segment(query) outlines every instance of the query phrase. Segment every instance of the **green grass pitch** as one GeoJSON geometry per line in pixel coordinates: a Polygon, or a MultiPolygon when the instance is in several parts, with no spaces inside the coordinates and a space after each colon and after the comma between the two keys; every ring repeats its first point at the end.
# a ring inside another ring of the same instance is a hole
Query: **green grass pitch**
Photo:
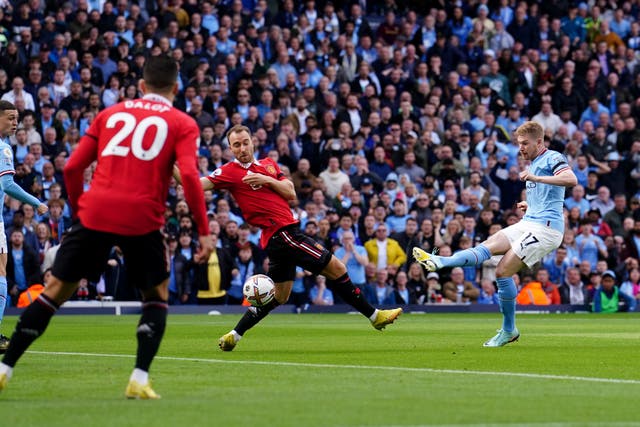
{"type": "MultiPolygon", "coordinates": [[[[171,315],[163,344],[150,372],[156,391],[164,397],[159,401],[127,401],[123,393],[134,362],[136,316],[55,316],[46,334],[33,345],[17,366],[8,388],[0,396],[0,426],[130,427],[159,426],[302,426],[514,426],[603,427],[640,426],[637,401],[640,397],[640,316],[635,314],[603,315],[576,314],[518,315],[521,341],[500,349],[482,348],[482,344],[499,326],[499,314],[406,314],[383,332],[375,331],[362,316],[342,314],[273,314],[248,333],[232,353],[222,353],[217,347],[217,338],[234,326],[239,316],[171,315]]],[[[6,317],[2,329],[6,334],[13,330],[17,317],[6,317]]]]}

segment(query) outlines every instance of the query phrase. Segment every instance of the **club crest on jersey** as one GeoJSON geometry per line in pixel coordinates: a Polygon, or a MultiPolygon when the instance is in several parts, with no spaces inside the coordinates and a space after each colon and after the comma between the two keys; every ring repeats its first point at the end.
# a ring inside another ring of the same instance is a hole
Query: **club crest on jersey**
{"type": "Polygon", "coordinates": [[[274,166],[272,165],[267,165],[266,168],[266,170],[269,174],[274,175],[276,174],[276,170],[274,166]]]}
{"type": "Polygon", "coordinates": [[[3,151],[4,156],[8,157],[9,158],[13,158],[13,153],[11,149],[9,148],[4,148],[3,151]]]}

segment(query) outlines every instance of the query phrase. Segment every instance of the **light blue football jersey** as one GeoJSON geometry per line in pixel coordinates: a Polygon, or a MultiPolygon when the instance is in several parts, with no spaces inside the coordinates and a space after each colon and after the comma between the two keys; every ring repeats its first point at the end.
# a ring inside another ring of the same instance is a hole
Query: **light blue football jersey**
{"type": "MultiPolygon", "coordinates": [[[[9,140],[7,137],[6,139],[0,138],[0,176],[3,176],[7,174],[15,174],[15,170],[13,160],[13,152],[11,147],[9,144],[9,140]]],[[[0,212],[2,212],[4,207],[4,203],[5,195],[4,191],[0,185],[0,212]]]]}
{"type": "MultiPolygon", "coordinates": [[[[539,223],[557,230],[564,233],[564,226],[563,207],[564,203],[565,187],[537,182],[526,181],[526,195],[528,207],[523,220],[539,223]]],[[[553,176],[570,167],[565,157],[561,153],[550,150],[545,150],[533,160],[529,167],[529,172],[536,176],[553,176]]]]}

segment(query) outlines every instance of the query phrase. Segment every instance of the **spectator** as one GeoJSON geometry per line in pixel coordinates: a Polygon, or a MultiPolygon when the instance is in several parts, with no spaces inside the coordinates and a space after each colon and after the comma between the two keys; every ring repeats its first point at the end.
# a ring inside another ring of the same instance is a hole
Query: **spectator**
{"type": "Polygon", "coordinates": [[[609,225],[614,236],[624,236],[624,230],[622,226],[624,219],[630,216],[631,212],[627,204],[627,196],[622,193],[618,193],[613,196],[613,209],[612,209],[604,215],[603,221],[609,225]]]}
{"type": "Polygon", "coordinates": [[[414,290],[408,287],[408,281],[407,274],[403,271],[399,271],[396,276],[395,281],[395,288],[394,293],[396,302],[402,305],[417,304],[417,298],[414,290]]]}
{"type": "Polygon", "coordinates": [[[593,233],[598,236],[605,240],[605,238],[613,235],[612,231],[606,222],[603,222],[602,219],[601,210],[591,208],[587,213],[587,217],[591,223],[593,233]]]}
{"type": "Polygon", "coordinates": [[[389,284],[389,274],[386,268],[378,268],[376,271],[374,281],[367,283],[364,294],[367,301],[373,305],[392,305],[396,304],[394,288],[389,284]]]}
{"type": "Polygon", "coordinates": [[[392,211],[390,215],[386,216],[385,222],[390,234],[402,233],[405,231],[407,220],[411,217],[407,212],[407,208],[405,202],[400,199],[395,199],[393,202],[393,207],[392,211]]]}
{"type": "Polygon", "coordinates": [[[489,279],[482,279],[481,284],[480,294],[478,298],[478,304],[499,304],[499,299],[496,287],[493,282],[489,279]]]}
{"type": "Polygon", "coordinates": [[[586,307],[589,303],[589,295],[588,290],[582,281],[578,269],[574,267],[571,267],[567,269],[564,281],[559,288],[561,299],[561,303],[564,304],[578,305],[586,307]]]}
{"type": "Polygon", "coordinates": [[[362,245],[356,243],[353,231],[348,230],[343,232],[340,240],[342,245],[334,253],[335,256],[345,264],[348,273],[354,285],[363,290],[366,283],[365,268],[369,261],[367,251],[362,245]]]}
{"type": "Polygon", "coordinates": [[[480,295],[480,291],[478,288],[474,287],[472,283],[464,280],[464,273],[462,268],[458,267],[454,267],[451,271],[451,279],[444,284],[442,293],[444,297],[451,302],[456,303],[476,303],[480,295]]]}
{"type": "Polygon", "coordinates": [[[640,271],[637,267],[632,267],[628,272],[628,279],[623,282],[620,286],[619,291],[634,298],[637,300],[640,299],[640,271]]]}
{"type": "Polygon", "coordinates": [[[396,241],[388,237],[388,227],[384,224],[380,224],[376,229],[375,238],[365,242],[365,248],[368,254],[369,261],[375,264],[379,270],[388,268],[392,271],[398,271],[407,260],[405,252],[396,241]]]}
{"type": "Polygon", "coordinates": [[[593,312],[600,313],[610,313],[622,311],[635,311],[637,304],[634,297],[623,292],[616,285],[616,276],[613,271],[607,270],[602,275],[602,285],[595,289],[592,305],[593,312]]]}
{"type": "Polygon", "coordinates": [[[170,276],[169,281],[169,305],[179,305],[187,302],[192,291],[193,281],[193,274],[191,274],[192,265],[182,253],[178,249],[178,239],[176,235],[171,234],[167,238],[169,253],[170,276]]]}
{"type": "MultiPolygon", "coordinates": [[[[546,294],[549,299],[550,304],[555,305],[561,303],[560,294],[558,289],[558,285],[554,284],[550,280],[549,270],[540,267],[536,273],[536,281],[542,285],[542,289],[546,294]]],[[[556,282],[560,284],[560,281],[556,282]]]]}
{"type": "Polygon", "coordinates": [[[323,275],[318,275],[315,282],[314,286],[309,290],[309,298],[314,305],[323,306],[329,306],[334,305],[334,298],[333,294],[331,290],[327,288],[326,283],[326,279],[323,275]]]}
{"type": "MultiPolygon", "coordinates": [[[[195,264],[192,260],[195,253],[195,245],[191,245],[191,237],[189,233],[181,232],[179,238],[180,246],[179,250],[189,262],[194,263],[194,284],[198,286],[188,296],[187,302],[191,303],[195,300],[199,304],[221,304],[225,302],[229,304],[241,304],[243,297],[242,291],[244,280],[252,275],[254,267],[247,266],[247,271],[243,269],[243,275],[239,273],[238,265],[226,248],[217,247],[218,234],[210,233],[215,248],[209,256],[208,262],[203,264],[195,264]]],[[[248,245],[239,252],[238,259],[247,262],[251,257],[251,249],[248,245]]]]}
{"type": "Polygon", "coordinates": [[[12,231],[10,238],[10,245],[8,253],[7,270],[7,279],[9,294],[15,303],[17,303],[19,294],[27,289],[30,285],[40,282],[40,271],[38,257],[35,251],[29,247],[24,245],[24,235],[21,229],[16,229],[12,231]]]}
{"type": "MultiPolygon", "coordinates": [[[[30,247],[37,252],[38,256],[38,264],[42,265],[44,261],[45,255],[51,248],[55,246],[55,243],[51,237],[51,231],[47,223],[41,222],[36,225],[35,234],[37,241],[36,247],[30,247]]],[[[25,236],[26,239],[26,233],[25,236]]]]}
{"type": "Polygon", "coordinates": [[[331,198],[335,197],[340,191],[343,184],[349,182],[349,178],[347,174],[340,170],[340,165],[338,157],[330,157],[327,169],[320,173],[319,177],[323,180],[326,185],[326,195],[331,198]]]}
{"type": "Polygon", "coordinates": [[[573,195],[569,198],[565,199],[565,206],[569,211],[574,207],[578,207],[580,211],[580,217],[584,216],[588,211],[590,207],[589,202],[584,198],[585,194],[584,187],[577,185],[573,187],[571,194],[573,195]]]}
{"type": "Polygon", "coordinates": [[[622,245],[620,257],[622,260],[626,260],[630,258],[635,259],[640,258],[640,216],[636,215],[634,217],[634,225],[629,234],[624,240],[622,245]]]}
{"type": "Polygon", "coordinates": [[[418,230],[417,222],[412,216],[407,216],[405,223],[404,231],[395,233],[391,235],[391,238],[397,241],[401,248],[405,248],[405,252],[407,256],[407,259],[410,259],[412,249],[416,246],[421,246],[420,241],[418,230]]]}
{"type": "Polygon", "coordinates": [[[5,93],[0,97],[0,100],[8,101],[14,104],[16,103],[16,100],[20,99],[24,101],[24,108],[27,110],[35,111],[36,109],[33,97],[30,93],[24,90],[24,81],[21,77],[17,76],[12,79],[12,90],[5,93]]]}
{"type": "Polygon", "coordinates": [[[562,125],[562,121],[558,115],[554,113],[551,103],[547,101],[542,103],[540,112],[532,117],[532,120],[539,123],[545,130],[549,129],[553,135],[559,130],[562,125]]]}
{"type": "Polygon", "coordinates": [[[600,256],[605,259],[608,257],[607,250],[603,240],[598,236],[593,234],[593,226],[590,219],[586,219],[582,221],[581,232],[576,238],[576,244],[579,250],[579,259],[583,261],[588,261],[592,267],[594,269],[600,256]]]}
{"type": "Polygon", "coordinates": [[[65,204],[63,200],[59,199],[48,200],[49,211],[46,220],[51,230],[51,236],[55,244],[58,244],[64,231],[68,229],[71,224],[70,219],[63,216],[63,212],[65,204]]]}
{"type": "Polygon", "coordinates": [[[551,303],[550,299],[543,288],[542,283],[535,281],[530,281],[523,286],[520,290],[517,296],[516,300],[517,304],[524,305],[548,305],[551,303]]]}

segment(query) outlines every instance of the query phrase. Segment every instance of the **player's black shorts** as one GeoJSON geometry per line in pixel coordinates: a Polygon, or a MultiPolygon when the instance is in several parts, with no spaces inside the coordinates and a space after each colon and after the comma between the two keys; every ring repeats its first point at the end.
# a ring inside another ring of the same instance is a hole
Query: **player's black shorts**
{"type": "Polygon", "coordinates": [[[332,255],[328,250],[310,237],[301,232],[298,224],[293,224],[282,228],[275,233],[270,239],[266,248],[269,259],[269,276],[277,283],[295,279],[296,265],[315,274],[319,274],[330,262],[332,255]]]}
{"type": "Polygon", "coordinates": [[[140,236],[125,236],[88,229],[79,223],[71,225],[58,251],[51,271],[55,277],[66,282],[76,282],[83,278],[96,282],[107,266],[109,255],[113,246],[119,246],[122,250],[126,268],[128,283],[142,290],[151,289],[169,277],[169,266],[167,260],[167,250],[160,231],[156,231],[140,236]]]}

